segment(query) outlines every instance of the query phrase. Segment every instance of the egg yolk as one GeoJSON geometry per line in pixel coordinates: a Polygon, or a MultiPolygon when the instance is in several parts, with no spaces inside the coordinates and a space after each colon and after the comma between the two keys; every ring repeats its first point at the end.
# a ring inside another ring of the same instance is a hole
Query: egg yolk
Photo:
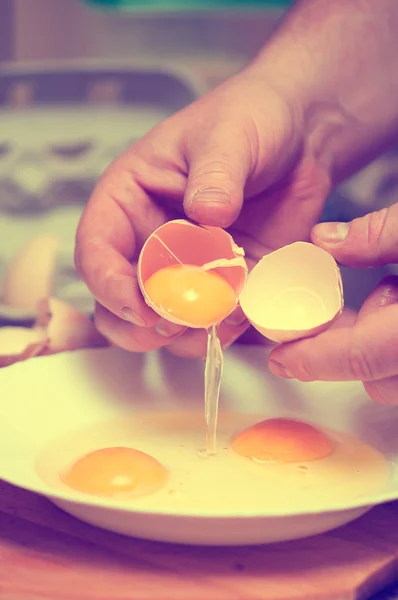
{"type": "Polygon", "coordinates": [[[138,496],[153,493],[164,485],[168,476],[167,470],[154,458],[140,451],[124,447],[115,447],[96,450],[80,458],[68,469],[62,474],[61,479],[68,486],[78,491],[97,496],[106,497],[113,497],[138,496]]]}
{"type": "Polygon", "coordinates": [[[283,462],[288,463],[309,461],[319,459],[331,454],[334,448],[334,444],[328,436],[311,425],[296,420],[276,418],[260,422],[248,428],[236,436],[232,443],[232,447],[235,452],[256,462],[283,462]]]}
{"type": "Polygon", "coordinates": [[[213,271],[204,271],[198,267],[187,265],[176,265],[163,268],[153,274],[145,283],[145,288],[149,297],[156,306],[163,309],[175,318],[194,326],[206,328],[221,321],[232,312],[236,303],[236,295],[234,290],[225,279],[213,271]]]}

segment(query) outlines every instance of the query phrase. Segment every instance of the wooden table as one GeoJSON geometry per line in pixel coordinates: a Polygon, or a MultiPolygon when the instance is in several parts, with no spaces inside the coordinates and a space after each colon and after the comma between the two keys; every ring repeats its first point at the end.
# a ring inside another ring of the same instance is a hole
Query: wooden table
{"type": "Polygon", "coordinates": [[[136,540],[103,531],[83,523],[65,514],[43,498],[0,482],[0,600],[251,600],[349,600],[369,598],[372,594],[398,578],[398,503],[377,508],[350,525],[324,535],[300,541],[269,546],[244,548],[191,548],[136,540]]]}

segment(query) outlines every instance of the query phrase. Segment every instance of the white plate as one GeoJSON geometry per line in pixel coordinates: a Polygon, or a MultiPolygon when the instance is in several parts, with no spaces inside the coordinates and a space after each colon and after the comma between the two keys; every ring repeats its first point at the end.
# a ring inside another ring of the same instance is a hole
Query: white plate
{"type": "MultiPolygon", "coordinates": [[[[257,544],[305,537],[334,528],[363,514],[373,505],[398,497],[398,479],[394,463],[398,456],[398,409],[377,406],[371,403],[357,384],[304,384],[282,381],[270,375],[266,367],[266,352],[262,349],[238,347],[226,353],[220,420],[221,431],[227,412],[242,413],[242,428],[252,415],[297,417],[321,426],[355,434],[385,455],[391,466],[391,476],[388,485],[377,495],[363,496],[349,503],[326,502],[320,507],[303,506],[277,507],[271,511],[262,508],[260,497],[255,510],[237,510],[228,501],[218,510],[184,508],[183,503],[165,506],[154,506],[152,495],[128,502],[104,500],[53,486],[39,476],[38,460],[46,448],[55,448],[66,437],[79,440],[78,431],[99,426],[117,419],[124,420],[129,416],[139,424],[143,413],[166,413],[168,419],[184,411],[191,413],[202,409],[203,361],[176,359],[165,352],[135,355],[116,349],[93,350],[34,359],[0,370],[0,477],[13,484],[44,495],[66,511],[85,521],[113,531],[144,538],[179,543],[225,545],[257,544]]],[[[66,444],[62,448],[65,456],[72,453],[71,447],[66,444]]],[[[220,479],[220,493],[224,486],[220,479]]]]}

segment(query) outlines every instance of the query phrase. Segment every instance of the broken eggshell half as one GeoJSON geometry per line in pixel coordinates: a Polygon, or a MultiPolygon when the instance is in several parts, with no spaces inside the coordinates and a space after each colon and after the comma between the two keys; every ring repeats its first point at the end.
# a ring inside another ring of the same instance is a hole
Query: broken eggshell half
{"type": "Polygon", "coordinates": [[[2,327],[0,330],[0,368],[8,366],[16,362],[19,362],[40,355],[47,346],[48,342],[45,331],[39,328],[13,327],[2,327]]]}
{"type": "MultiPolygon", "coordinates": [[[[188,327],[199,328],[199,326],[177,319],[163,307],[155,304],[148,294],[145,285],[149,278],[155,273],[166,267],[179,265],[196,266],[205,271],[213,271],[223,278],[232,288],[236,294],[236,304],[223,318],[225,318],[235,309],[238,302],[238,297],[245,285],[247,274],[247,266],[244,256],[244,250],[236,245],[231,237],[225,230],[215,227],[197,225],[185,220],[174,220],[166,223],[153,232],[144,245],[139,256],[137,274],[138,282],[146,303],[161,317],[171,322],[188,327]]],[[[216,323],[209,323],[209,327],[216,323]]]]}
{"type": "Polygon", "coordinates": [[[296,242],[273,252],[263,257],[249,274],[246,284],[239,298],[241,308],[252,325],[263,335],[274,342],[281,343],[313,336],[328,328],[341,313],[344,305],[341,276],[340,271],[333,257],[324,250],[310,243],[296,242]]]}
{"type": "Polygon", "coordinates": [[[94,324],[87,315],[83,314],[72,306],[55,298],[44,298],[38,303],[36,320],[33,327],[8,327],[0,328],[0,368],[35,357],[86,348],[95,348],[107,346],[108,342],[97,330],[94,324]]]}

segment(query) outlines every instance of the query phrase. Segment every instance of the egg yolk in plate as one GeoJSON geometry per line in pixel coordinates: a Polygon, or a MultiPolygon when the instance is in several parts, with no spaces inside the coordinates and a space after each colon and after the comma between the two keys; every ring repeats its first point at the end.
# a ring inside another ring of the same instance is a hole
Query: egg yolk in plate
{"type": "Polygon", "coordinates": [[[87,454],[76,461],[62,474],[61,479],[64,484],[77,491],[101,497],[129,497],[150,494],[158,490],[167,482],[168,472],[156,459],[141,451],[126,447],[113,447],[96,450],[87,454]]]}
{"type": "Polygon", "coordinates": [[[232,443],[233,450],[237,453],[256,462],[283,462],[288,463],[309,461],[323,458],[331,454],[334,449],[334,443],[326,434],[309,424],[297,420],[282,418],[276,418],[262,421],[246,429],[235,437],[232,443]]]}
{"type": "Polygon", "coordinates": [[[164,310],[177,319],[199,328],[206,328],[221,321],[232,312],[236,304],[236,295],[234,290],[224,278],[214,271],[205,271],[199,267],[188,265],[174,265],[163,268],[151,275],[145,283],[146,292],[153,303],[164,310]]]}

